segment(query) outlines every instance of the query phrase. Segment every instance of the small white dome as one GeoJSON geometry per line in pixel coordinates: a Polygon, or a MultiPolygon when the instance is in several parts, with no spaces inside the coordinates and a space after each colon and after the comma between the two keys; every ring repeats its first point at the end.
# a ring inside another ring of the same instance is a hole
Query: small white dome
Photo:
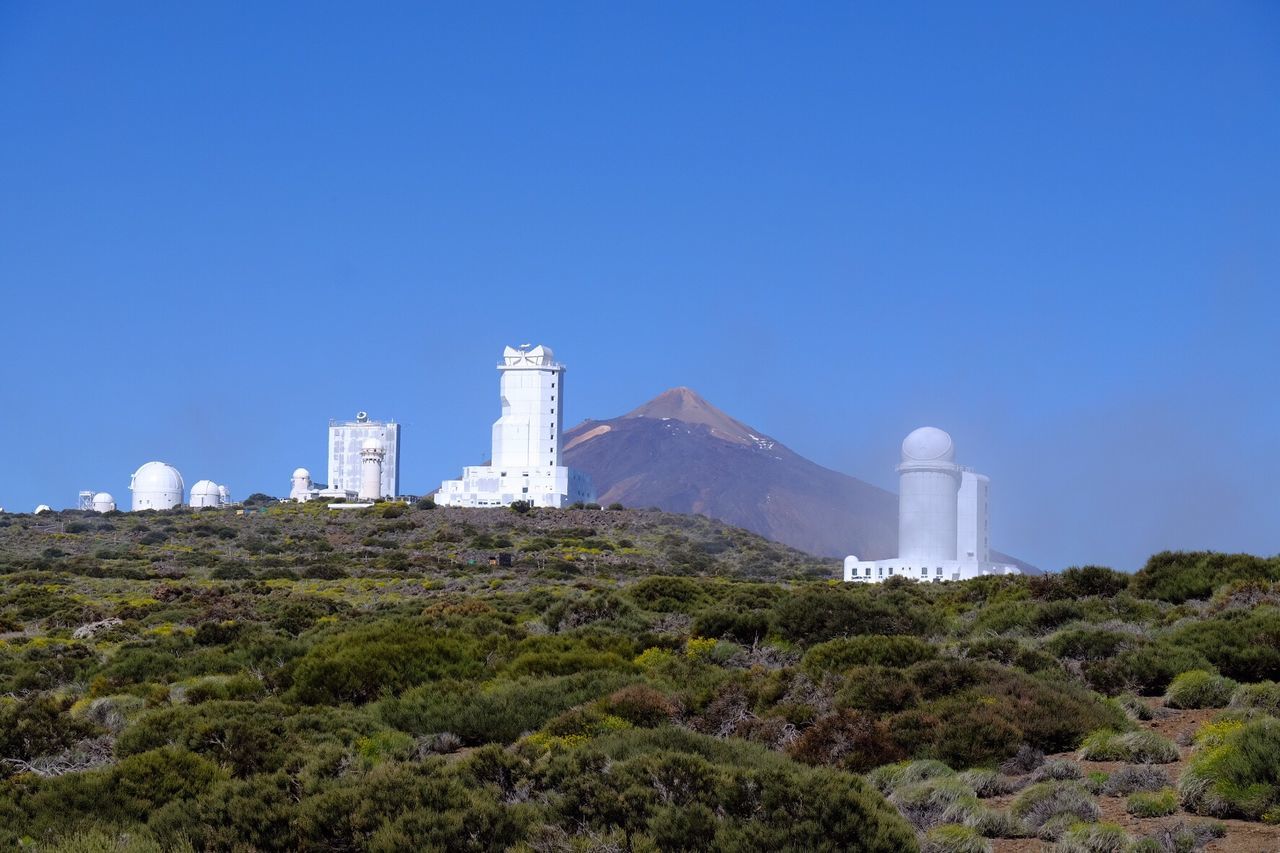
{"type": "Polygon", "coordinates": [[[94,495],[91,502],[93,510],[97,512],[109,512],[117,508],[114,497],[110,493],[100,492],[94,495]]]}
{"type": "Polygon", "coordinates": [[[208,479],[199,481],[192,486],[191,493],[194,496],[198,495],[205,496],[216,496],[220,495],[219,485],[208,479]]]}
{"type": "Polygon", "coordinates": [[[308,469],[300,467],[293,472],[292,477],[294,479],[309,479],[311,475],[308,469]]]}
{"type": "Polygon", "coordinates": [[[176,491],[180,493],[184,490],[184,483],[180,473],[174,467],[162,462],[152,461],[143,465],[135,472],[131,481],[131,490],[137,492],[167,492],[176,491]]]}
{"type": "Polygon", "coordinates": [[[46,504],[40,504],[34,509],[33,514],[39,514],[52,511],[50,506],[46,504]]]}
{"type": "Polygon", "coordinates": [[[901,453],[903,462],[920,462],[939,461],[952,462],[955,457],[955,448],[951,436],[941,429],[926,426],[916,429],[905,438],[902,444],[901,453]]]}

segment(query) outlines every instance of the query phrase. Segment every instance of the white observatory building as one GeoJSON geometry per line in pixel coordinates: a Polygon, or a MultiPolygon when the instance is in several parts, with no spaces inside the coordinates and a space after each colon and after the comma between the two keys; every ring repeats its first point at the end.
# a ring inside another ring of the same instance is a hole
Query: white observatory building
{"type": "Polygon", "coordinates": [[[184,495],[184,484],[181,474],[174,467],[162,462],[153,461],[144,464],[133,474],[130,485],[133,511],[170,509],[183,503],[184,495]]]}
{"type": "Polygon", "coordinates": [[[989,478],[955,463],[955,446],[949,433],[933,427],[922,427],[910,433],[902,443],[899,497],[899,557],[880,561],[861,561],[854,555],[844,559],[844,580],[853,582],[878,583],[894,576],[920,581],[945,581],[969,579],[985,575],[1021,574],[1016,566],[990,561],[988,505],[989,478]]]}
{"type": "Polygon", "coordinates": [[[589,478],[585,473],[560,465],[565,366],[556,362],[549,347],[525,345],[519,348],[506,347],[498,369],[500,373],[501,416],[492,426],[492,454],[490,465],[464,467],[462,479],[443,482],[435,497],[436,503],[445,506],[486,507],[507,506],[517,501],[526,501],[538,507],[564,507],[577,502],[594,502],[595,493],[589,478]]]}
{"type": "Polygon", "coordinates": [[[364,441],[374,439],[382,443],[384,450],[381,479],[378,497],[394,497],[399,495],[399,449],[400,425],[394,421],[371,420],[366,412],[360,411],[353,422],[330,420],[328,446],[328,490],[337,493],[359,491],[362,484],[364,467],[361,453],[364,441]]]}
{"type": "Polygon", "coordinates": [[[305,468],[300,467],[295,469],[291,477],[291,486],[289,498],[296,502],[305,502],[318,495],[318,490],[313,487],[310,472],[305,468]]]}
{"type": "Polygon", "coordinates": [[[224,488],[208,479],[199,481],[191,488],[189,506],[193,508],[202,508],[217,507],[223,505],[222,492],[224,488]]]}
{"type": "Polygon", "coordinates": [[[99,492],[93,495],[91,502],[91,510],[98,513],[106,513],[116,510],[116,503],[114,498],[110,493],[104,492],[99,492]]]}

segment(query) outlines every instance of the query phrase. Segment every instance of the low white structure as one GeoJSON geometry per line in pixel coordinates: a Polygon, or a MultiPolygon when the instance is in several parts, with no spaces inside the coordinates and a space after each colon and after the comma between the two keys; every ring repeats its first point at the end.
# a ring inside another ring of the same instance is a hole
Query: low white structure
{"type": "Polygon", "coordinates": [[[162,462],[154,461],[143,464],[131,477],[132,511],[170,509],[183,503],[185,490],[182,476],[174,467],[162,462]]]}
{"type": "Polygon", "coordinates": [[[382,488],[382,468],[385,455],[385,448],[382,442],[374,438],[368,438],[363,441],[360,452],[361,464],[361,477],[358,498],[362,500],[375,500],[381,496],[382,488]]]}
{"type": "Polygon", "coordinates": [[[116,508],[116,503],[114,498],[110,493],[104,492],[99,492],[93,495],[91,503],[91,508],[94,512],[103,513],[114,511],[116,508]]]}
{"type": "Polygon", "coordinates": [[[218,487],[219,499],[220,505],[226,506],[231,504],[231,494],[228,486],[224,484],[219,484],[218,487]]]}
{"type": "Polygon", "coordinates": [[[844,559],[844,580],[852,582],[877,583],[897,576],[919,581],[963,580],[986,575],[1021,574],[1015,565],[995,563],[990,560],[988,505],[989,478],[956,464],[954,442],[945,431],[932,427],[923,427],[910,433],[901,446],[899,518],[899,558],[877,561],[861,561],[854,555],[844,559]]]}
{"type": "Polygon", "coordinates": [[[53,512],[50,506],[46,504],[40,504],[35,507],[32,514],[38,515],[42,513],[49,512],[53,512]]]}
{"type": "Polygon", "coordinates": [[[563,507],[578,502],[594,502],[595,492],[587,474],[560,464],[563,415],[565,366],[556,362],[549,347],[525,345],[519,348],[506,347],[499,366],[502,414],[492,427],[492,460],[489,465],[465,467],[461,479],[444,481],[435,497],[436,503],[445,506],[488,507],[507,506],[517,501],[525,501],[539,507],[563,507]]]}
{"type": "Polygon", "coordinates": [[[198,481],[191,489],[189,505],[193,508],[202,508],[217,507],[222,505],[221,493],[218,484],[208,479],[198,481]]]}

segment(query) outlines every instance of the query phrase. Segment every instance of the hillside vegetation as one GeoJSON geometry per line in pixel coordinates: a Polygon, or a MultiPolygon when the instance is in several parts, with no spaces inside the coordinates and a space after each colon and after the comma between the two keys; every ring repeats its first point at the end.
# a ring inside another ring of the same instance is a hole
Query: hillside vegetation
{"type": "Polygon", "coordinates": [[[0,847],[56,851],[161,850],[974,850],[1190,850],[1247,837],[1275,847],[1280,800],[1280,559],[1214,554],[1161,553],[1134,577],[1091,566],[1044,577],[991,578],[956,584],[856,586],[834,582],[839,567],[704,518],[631,510],[466,510],[384,504],[339,514],[318,506],[275,505],[241,516],[229,510],[0,516],[0,847]]]}

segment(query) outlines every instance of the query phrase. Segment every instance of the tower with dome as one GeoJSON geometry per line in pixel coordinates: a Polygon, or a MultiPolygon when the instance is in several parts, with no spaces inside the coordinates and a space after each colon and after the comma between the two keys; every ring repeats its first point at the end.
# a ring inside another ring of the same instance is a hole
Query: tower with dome
{"type": "Polygon", "coordinates": [[[955,445],[949,433],[927,425],[911,432],[902,443],[900,465],[898,558],[865,562],[852,555],[844,560],[844,579],[851,582],[878,583],[893,577],[932,582],[968,579],[985,575],[1020,574],[1018,567],[990,561],[988,509],[989,478],[955,462],[955,445]]]}

